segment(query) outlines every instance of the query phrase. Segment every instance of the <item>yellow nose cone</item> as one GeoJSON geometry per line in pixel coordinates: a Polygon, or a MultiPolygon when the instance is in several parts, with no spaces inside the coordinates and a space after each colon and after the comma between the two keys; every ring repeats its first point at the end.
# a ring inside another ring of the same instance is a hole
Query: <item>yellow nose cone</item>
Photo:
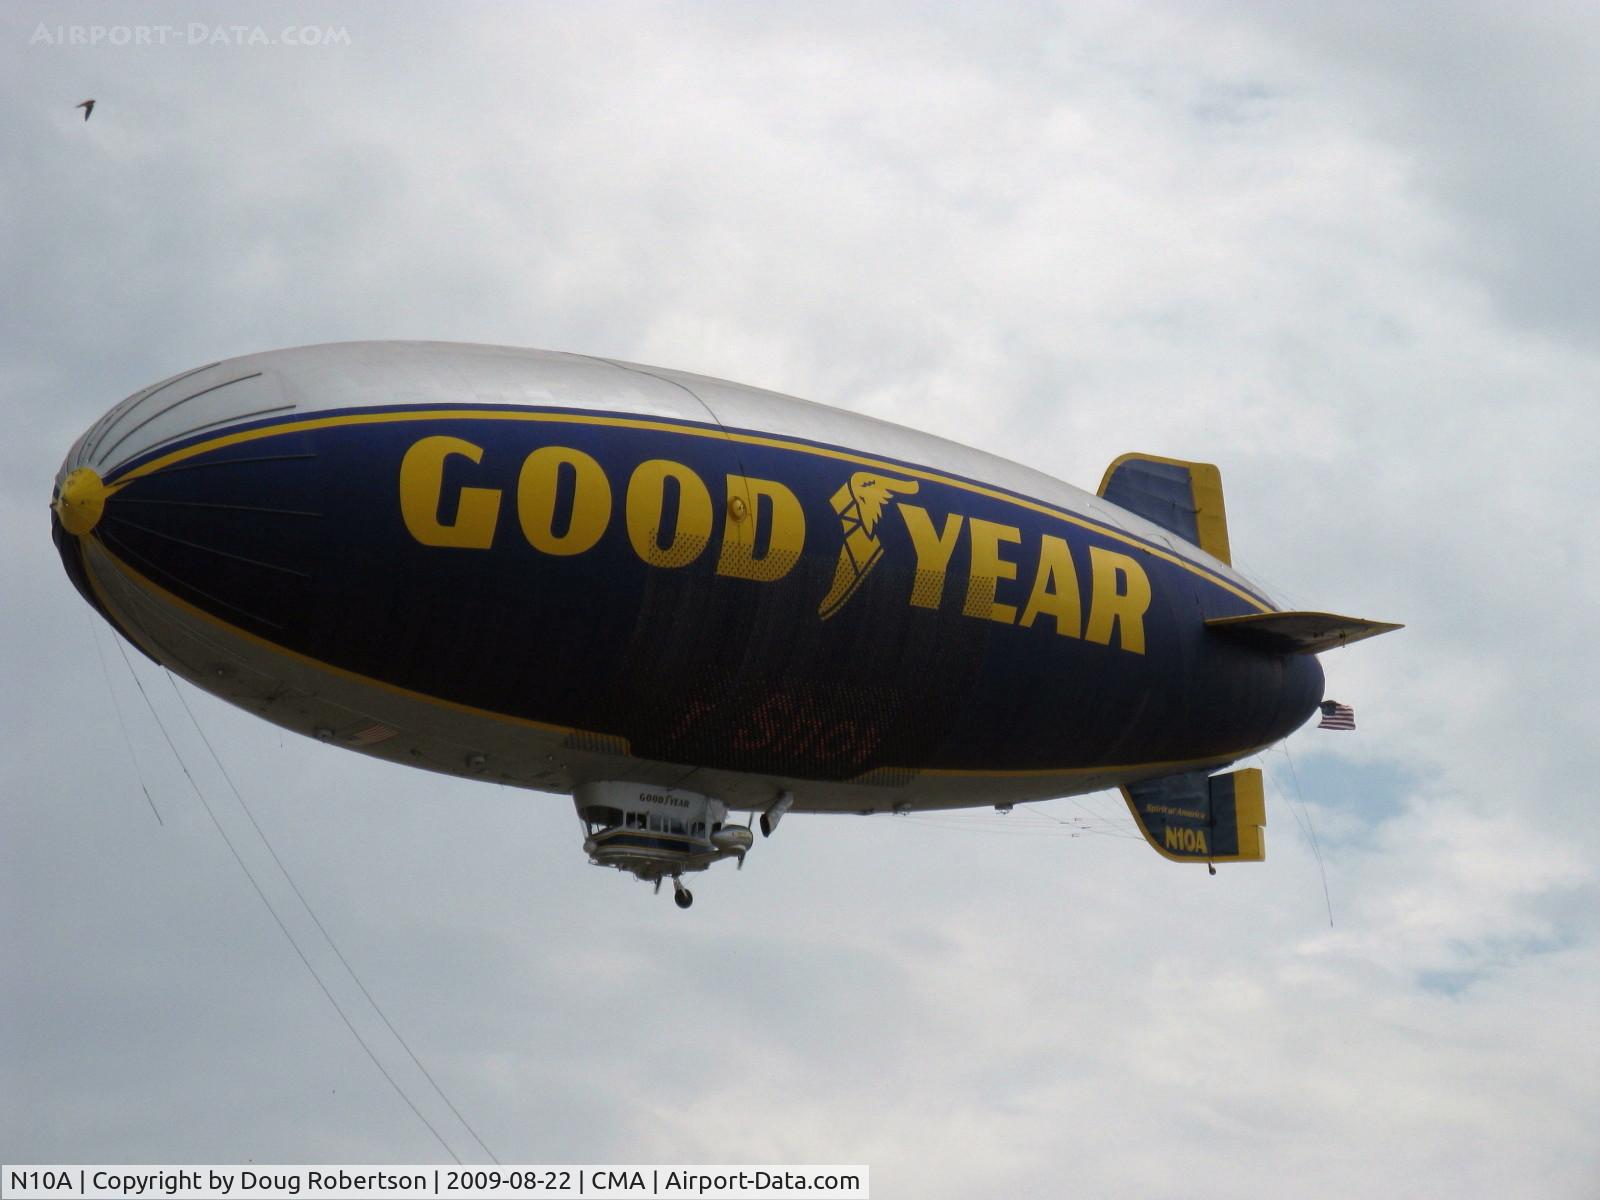
{"type": "Polygon", "coordinates": [[[93,469],[81,466],[69,473],[64,480],[53,507],[63,527],[73,536],[82,536],[92,531],[102,517],[107,491],[106,485],[93,469]]]}

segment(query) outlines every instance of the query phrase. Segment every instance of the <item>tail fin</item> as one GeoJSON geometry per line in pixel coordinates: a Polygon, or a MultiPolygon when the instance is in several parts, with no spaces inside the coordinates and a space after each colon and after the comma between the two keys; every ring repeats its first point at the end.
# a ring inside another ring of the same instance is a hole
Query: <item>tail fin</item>
{"type": "Polygon", "coordinates": [[[1166,858],[1182,862],[1262,861],[1265,857],[1265,806],[1261,770],[1249,768],[1208,777],[1202,770],[1138,782],[1120,789],[1145,839],[1166,858]]]}
{"type": "Polygon", "coordinates": [[[1212,618],[1205,621],[1206,626],[1219,634],[1259,649],[1281,654],[1314,654],[1402,628],[1401,624],[1349,617],[1320,612],[1283,611],[1230,617],[1212,618]]]}
{"type": "Polygon", "coordinates": [[[1224,563],[1232,565],[1220,471],[1213,465],[1129,452],[1116,459],[1107,469],[1098,489],[1099,496],[1146,519],[1188,541],[1224,563]]]}

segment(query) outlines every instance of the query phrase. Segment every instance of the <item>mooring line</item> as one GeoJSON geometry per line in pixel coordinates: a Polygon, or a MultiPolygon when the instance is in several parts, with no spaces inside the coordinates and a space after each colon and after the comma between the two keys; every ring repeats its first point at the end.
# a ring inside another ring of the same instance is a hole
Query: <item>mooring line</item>
{"type": "Polygon", "coordinates": [[[488,1157],[498,1166],[500,1161],[489,1148],[443,1090],[387,1016],[323,924],[256,819],[251,809],[202,728],[169,670],[169,682],[195,729],[253,828],[297,898],[334,954],[383,1023],[436,1093],[488,1157]]]}
{"type": "Polygon", "coordinates": [[[421,1111],[377,1056],[328,987],[271,901],[230,837],[197,783],[127,656],[119,639],[117,647],[151,714],[196,796],[236,862],[269,913],[348,1030],[396,1093],[445,1150],[452,1160],[459,1165],[461,1160],[436,1128],[421,1111]]]}

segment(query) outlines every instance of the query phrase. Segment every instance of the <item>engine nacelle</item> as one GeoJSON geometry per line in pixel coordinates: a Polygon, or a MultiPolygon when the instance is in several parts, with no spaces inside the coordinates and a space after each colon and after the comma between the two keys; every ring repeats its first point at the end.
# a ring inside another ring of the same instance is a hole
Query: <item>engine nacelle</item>
{"type": "Polygon", "coordinates": [[[712,832],[711,841],[722,853],[743,854],[752,847],[754,840],[752,831],[747,826],[729,825],[712,832]]]}

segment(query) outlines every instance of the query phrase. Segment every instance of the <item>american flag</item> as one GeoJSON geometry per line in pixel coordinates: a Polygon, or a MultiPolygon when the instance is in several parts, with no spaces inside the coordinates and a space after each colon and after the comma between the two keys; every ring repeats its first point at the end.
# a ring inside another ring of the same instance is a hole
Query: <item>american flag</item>
{"type": "Polygon", "coordinates": [[[1323,716],[1317,728],[1321,729],[1350,730],[1356,729],[1354,708],[1332,700],[1322,702],[1320,706],[1323,716]]]}

